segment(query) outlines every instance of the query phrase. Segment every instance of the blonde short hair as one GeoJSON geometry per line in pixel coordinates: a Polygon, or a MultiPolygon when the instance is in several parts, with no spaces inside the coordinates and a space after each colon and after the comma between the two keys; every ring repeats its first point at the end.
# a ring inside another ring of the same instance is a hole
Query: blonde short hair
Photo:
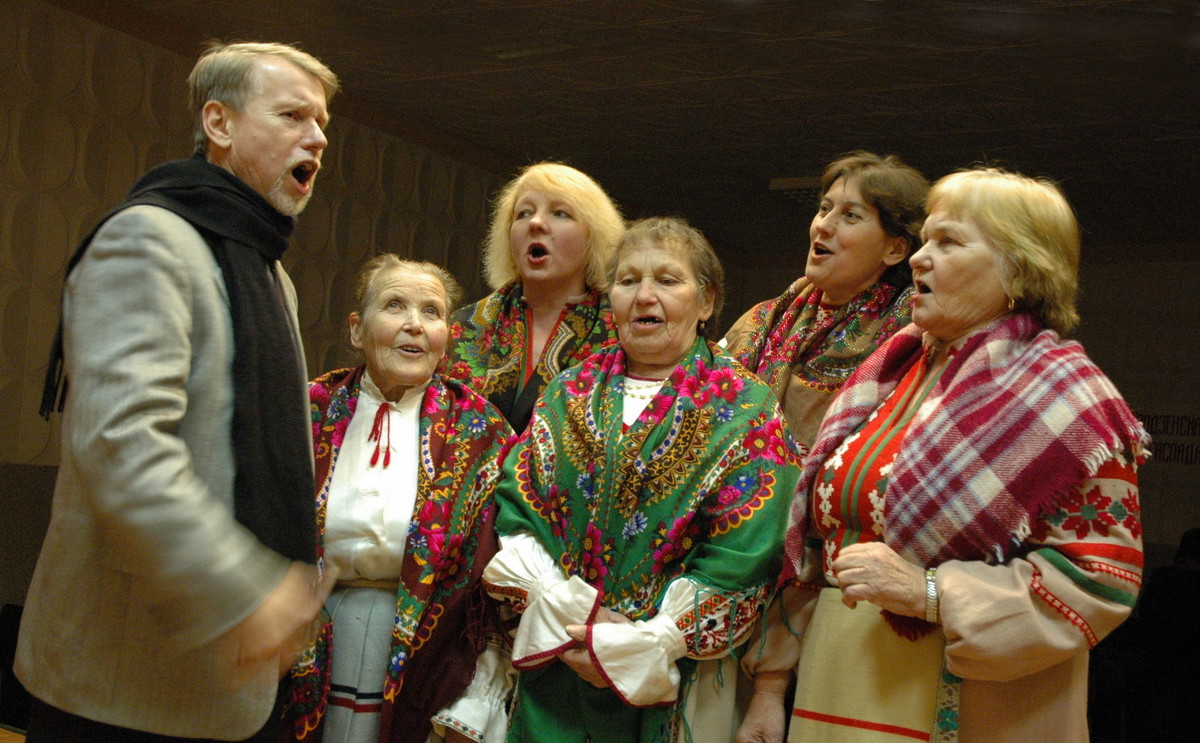
{"type": "Polygon", "coordinates": [[[534,189],[567,202],[576,210],[575,216],[588,229],[586,283],[591,288],[603,287],[605,269],[611,254],[626,225],[620,211],[603,189],[591,178],[575,168],[555,162],[541,162],[526,167],[501,190],[494,203],[492,219],[484,250],[484,263],[487,280],[492,289],[498,289],[520,277],[510,249],[510,231],[515,218],[515,206],[526,190],[534,189]]]}
{"type": "Polygon", "coordinates": [[[956,218],[973,220],[991,238],[1001,261],[1001,284],[1015,306],[1035,313],[1045,326],[1065,336],[1079,323],[1076,301],[1080,255],[1080,232],[1076,216],[1059,187],[1050,179],[1030,177],[996,168],[981,167],[949,174],[935,183],[928,196],[927,211],[944,210],[956,218]]]}
{"type": "Polygon", "coordinates": [[[226,44],[218,41],[211,41],[188,76],[190,100],[195,118],[193,132],[195,151],[204,152],[208,143],[203,124],[203,110],[206,103],[215,100],[239,112],[243,111],[246,102],[252,91],[252,74],[255,61],[266,54],[287,60],[318,80],[324,89],[327,105],[339,88],[340,84],[337,76],[325,65],[313,56],[293,46],[278,43],[244,42],[226,44]]]}

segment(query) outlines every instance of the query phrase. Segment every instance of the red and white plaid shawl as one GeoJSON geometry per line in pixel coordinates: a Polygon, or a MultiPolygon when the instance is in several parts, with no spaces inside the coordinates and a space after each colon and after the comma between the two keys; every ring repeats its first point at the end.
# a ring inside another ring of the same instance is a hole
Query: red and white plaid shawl
{"type": "MultiPolygon", "coordinates": [[[[885,503],[885,544],[931,567],[952,558],[1002,562],[1021,547],[1034,518],[1049,510],[1116,453],[1139,463],[1148,456],[1149,436],[1108,378],[1087,357],[1080,345],[1043,328],[1033,315],[1019,312],[999,319],[971,336],[951,361],[910,426],[890,474],[885,503]]],[[[890,394],[923,353],[921,327],[909,325],[877,350],[850,377],[829,410],[809,456],[798,493],[809,493],[822,465],[890,394]]],[[[800,569],[807,518],[807,498],[799,497],[793,505],[786,542],[787,574],[800,569]]]]}

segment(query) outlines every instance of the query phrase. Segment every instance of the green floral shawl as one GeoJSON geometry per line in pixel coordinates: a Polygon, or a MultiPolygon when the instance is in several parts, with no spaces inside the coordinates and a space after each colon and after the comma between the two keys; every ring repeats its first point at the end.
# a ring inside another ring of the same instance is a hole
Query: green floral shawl
{"type": "MultiPolygon", "coordinates": [[[[528,429],[505,462],[503,480],[496,495],[500,510],[496,528],[501,534],[532,531],[568,575],[577,575],[600,591],[602,604],[636,620],[653,618],[670,582],[685,576],[753,607],[750,622],[778,572],[784,526],[799,474],[799,454],[784,426],[771,390],[714,345],[698,338],[689,355],[628,430],[623,425],[624,350],[614,345],[561,375],[548,385],[528,429]]],[[[668,730],[677,709],[649,708],[642,710],[641,729],[668,730]],[[645,724],[655,716],[661,724],[645,724]]],[[[730,643],[724,637],[702,637],[704,630],[683,627],[690,643],[730,643]]],[[[523,676],[518,689],[517,712],[528,683],[540,677],[523,676]]],[[[613,694],[614,710],[622,704],[613,694]]]]}

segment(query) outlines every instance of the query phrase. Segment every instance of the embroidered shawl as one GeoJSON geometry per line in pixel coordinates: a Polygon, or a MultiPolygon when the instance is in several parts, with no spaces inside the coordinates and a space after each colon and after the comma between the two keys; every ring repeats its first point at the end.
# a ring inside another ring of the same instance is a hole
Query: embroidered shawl
{"type": "MultiPolygon", "coordinates": [[[[1026,312],[1001,317],[968,338],[951,361],[913,419],[891,471],[884,506],[884,542],[928,567],[955,558],[1000,563],[1020,550],[1035,518],[1049,511],[1116,454],[1133,463],[1146,458],[1150,438],[1107,377],[1087,357],[1079,343],[1062,340],[1026,312]]],[[[840,453],[842,442],[871,416],[924,353],[922,328],[911,324],[886,343],[851,376],[829,411],[805,467],[801,493],[808,493],[824,461],[840,453]]],[[[803,559],[807,498],[798,498],[793,505],[786,544],[785,578],[795,575],[803,559]]]]}
{"type": "Polygon", "coordinates": [[[911,321],[911,286],[901,288],[882,280],[844,305],[834,308],[822,307],[823,292],[803,276],[778,298],[758,304],[742,316],[726,334],[729,352],[773,389],[780,401],[792,432],[802,444],[810,445],[816,435],[822,418],[834,395],[857,366],[881,344],[911,321]]]}
{"type": "MultiPolygon", "coordinates": [[[[603,605],[636,620],[655,617],[669,582],[686,575],[739,601],[753,601],[777,575],[781,532],[799,474],[799,453],[784,426],[771,390],[713,344],[698,338],[687,357],[627,431],[623,422],[626,353],[619,345],[607,348],[549,383],[528,428],[506,461],[504,478],[497,492],[499,532],[531,531],[569,575],[577,575],[599,591],[603,605]]],[[[678,710],[669,706],[642,709],[642,720],[649,728],[666,730],[678,710]]],[[[522,678],[518,694],[534,679],[522,678]]]]}
{"type": "Polygon", "coordinates": [[[526,427],[534,405],[545,385],[562,371],[582,361],[603,347],[616,342],[616,334],[607,295],[591,289],[582,301],[567,307],[550,337],[529,381],[525,381],[529,339],[522,285],[514,281],[472,305],[461,308],[452,315],[450,329],[451,342],[447,354],[447,376],[460,380],[484,396],[500,410],[519,433],[526,427]]]}
{"type": "Polygon", "coordinates": [[[749,311],[745,320],[747,332],[728,349],[744,366],[755,373],[775,391],[780,394],[790,372],[797,374],[808,387],[826,392],[833,392],[840,388],[854,369],[884,341],[911,321],[911,287],[900,288],[882,280],[825,316],[820,313],[824,293],[803,276],[778,298],[758,304],[749,311]]]}
{"type": "MultiPolygon", "coordinates": [[[[413,522],[402,563],[380,735],[380,741],[425,741],[430,729],[430,717],[460,696],[473,676],[477,656],[485,649],[488,634],[498,630],[497,617],[479,582],[482,571],[497,549],[493,526],[495,509],[492,499],[502,460],[512,440],[511,428],[486,400],[461,384],[434,376],[421,402],[418,483],[413,522]],[[414,683],[404,683],[413,674],[414,683]]],[[[309,383],[317,478],[316,504],[318,533],[322,535],[332,475],[345,432],[356,410],[364,367],[332,371],[309,383]]],[[[332,629],[327,621],[321,640],[292,674],[296,739],[318,740],[328,693],[332,629]]]]}

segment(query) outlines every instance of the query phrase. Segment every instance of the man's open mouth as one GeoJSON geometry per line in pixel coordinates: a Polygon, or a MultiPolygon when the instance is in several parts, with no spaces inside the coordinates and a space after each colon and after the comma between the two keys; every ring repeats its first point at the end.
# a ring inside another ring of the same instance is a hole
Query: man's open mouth
{"type": "Polygon", "coordinates": [[[306,185],[313,177],[317,171],[317,166],[312,163],[302,163],[294,168],[292,172],[293,178],[302,185],[306,185]]]}

